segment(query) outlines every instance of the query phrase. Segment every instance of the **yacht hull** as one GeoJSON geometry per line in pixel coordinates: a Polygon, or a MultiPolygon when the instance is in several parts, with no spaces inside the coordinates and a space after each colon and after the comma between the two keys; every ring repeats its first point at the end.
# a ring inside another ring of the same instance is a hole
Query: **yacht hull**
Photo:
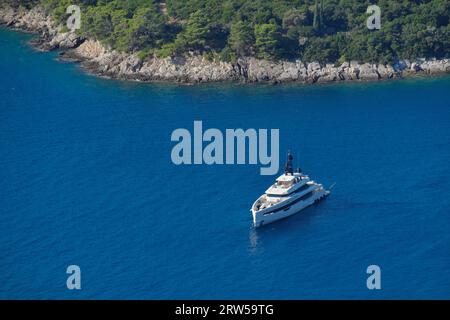
{"type": "Polygon", "coordinates": [[[298,213],[302,210],[311,205],[319,201],[329,195],[330,191],[324,190],[317,190],[307,199],[297,202],[286,208],[273,212],[266,213],[262,212],[255,212],[252,208],[253,223],[254,227],[258,228],[271,223],[288,217],[298,213]]]}

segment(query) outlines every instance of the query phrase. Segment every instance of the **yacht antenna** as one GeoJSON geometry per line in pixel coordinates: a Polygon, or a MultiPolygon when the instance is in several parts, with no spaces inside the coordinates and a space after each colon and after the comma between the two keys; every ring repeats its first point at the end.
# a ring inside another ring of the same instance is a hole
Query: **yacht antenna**
{"type": "Polygon", "coordinates": [[[285,174],[288,175],[288,174],[293,175],[293,167],[292,165],[293,157],[289,149],[288,153],[287,160],[285,167],[285,174]]]}

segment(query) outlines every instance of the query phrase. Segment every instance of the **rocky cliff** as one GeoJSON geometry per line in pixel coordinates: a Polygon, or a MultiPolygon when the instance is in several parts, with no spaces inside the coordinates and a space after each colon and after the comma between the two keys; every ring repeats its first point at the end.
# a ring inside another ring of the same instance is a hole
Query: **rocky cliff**
{"type": "Polygon", "coordinates": [[[147,81],[168,81],[193,83],[234,81],[282,83],[295,81],[309,83],[354,80],[371,80],[388,79],[419,74],[450,73],[450,59],[436,60],[417,59],[413,61],[403,60],[392,66],[379,64],[361,63],[354,61],[343,62],[339,67],[332,64],[321,65],[317,62],[306,63],[299,60],[295,61],[282,61],[272,62],[251,57],[239,59],[236,63],[210,61],[201,56],[166,58],[162,59],[154,57],[143,60],[139,58],[137,54],[116,52],[107,48],[97,41],[92,39],[85,39],[73,32],[63,32],[62,26],[56,26],[42,8],[36,7],[30,10],[16,9],[9,7],[0,8],[0,23],[23,30],[39,33],[39,39],[32,42],[35,46],[43,50],[64,50],[62,57],[79,60],[86,69],[95,74],[114,78],[147,81]]]}

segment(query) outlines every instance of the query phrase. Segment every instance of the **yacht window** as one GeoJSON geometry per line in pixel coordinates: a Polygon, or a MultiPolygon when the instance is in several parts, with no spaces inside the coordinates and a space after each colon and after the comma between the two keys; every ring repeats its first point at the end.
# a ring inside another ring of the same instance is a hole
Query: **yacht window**
{"type": "Polygon", "coordinates": [[[288,181],[278,181],[277,184],[279,186],[287,188],[291,186],[292,184],[292,182],[288,181]]]}
{"type": "Polygon", "coordinates": [[[267,194],[268,197],[277,198],[285,196],[286,195],[271,194],[267,194]]]}

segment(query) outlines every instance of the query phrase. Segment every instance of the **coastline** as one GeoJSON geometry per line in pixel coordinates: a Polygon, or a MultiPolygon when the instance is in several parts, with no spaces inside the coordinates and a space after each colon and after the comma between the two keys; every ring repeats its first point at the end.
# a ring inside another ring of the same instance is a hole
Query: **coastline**
{"type": "Polygon", "coordinates": [[[0,23],[12,28],[34,33],[39,36],[29,43],[41,51],[60,51],[60,60],[78,62],[88,72],[98,76],[116,79],[149,82],[202,83],[234,82],[257,83],[326,83],[346,81],[374,81],[423,75],[434,75],[450,73],[450,59],[443,60],[418,58],[413,61],[401,60],[392,66],[379,64],[361,63],[354,61],[347,61],[338,67],[333,64],[321,64],[317,62],[305,63],[299,60],[293,61],[279,61],[275,62],[257,59],[252,57],[240,58],[236,63],[211,61],[201,56],[158,58],[154,57],[143,60],[135,53],[121,53],[106,47],[96,40],[87,39],[72,32],[63,32],[63,28],[54,24],[50,16],[40,7],[35,7],[29,10],[22,8],[2,7],[0,11],[0,23]]]}

